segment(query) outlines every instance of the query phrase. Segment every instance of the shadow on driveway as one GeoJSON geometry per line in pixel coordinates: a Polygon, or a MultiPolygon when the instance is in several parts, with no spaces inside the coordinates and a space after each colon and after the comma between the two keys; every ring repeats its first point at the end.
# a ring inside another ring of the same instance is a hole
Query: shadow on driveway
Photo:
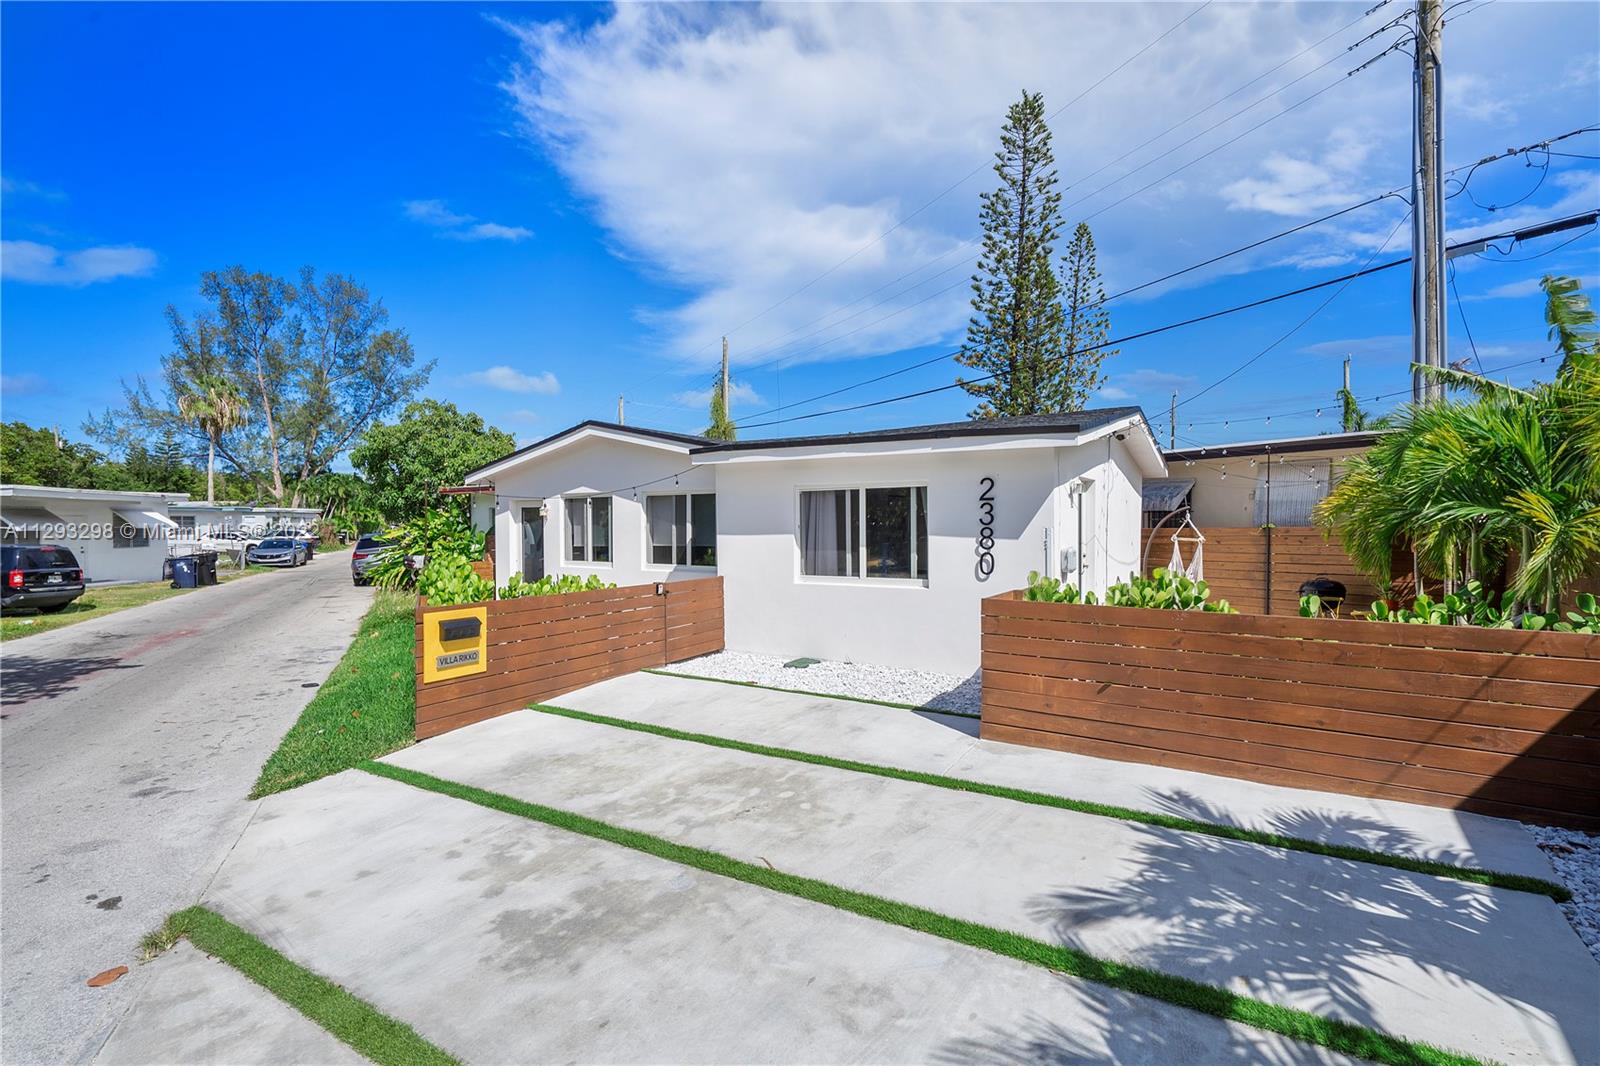
{"type": "Polygon", "coordinates": [[[138,666],[110,656],[46,658],[28,655],[6,654],[0,679],[0,704],[8,707],[40,700],[54,699],[72,693],[84,679],[103,671],[113,669],[134,669],[138,666]]]}

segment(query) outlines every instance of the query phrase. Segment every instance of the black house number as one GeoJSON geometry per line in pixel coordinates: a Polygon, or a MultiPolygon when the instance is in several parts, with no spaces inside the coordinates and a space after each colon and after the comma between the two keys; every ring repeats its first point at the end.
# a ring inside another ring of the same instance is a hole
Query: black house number
{"type": "Polygon", "coordinates": [[[993,478],[985,476],[980,479],[981,492],[978,498],[979,512],[979,529],[976,541],[977,551],[977,569],[980,579],[985,579],[993,573],[994,565],[993,550],[995,546],[994,527],[994,492],[995,482],[993,478]]]}

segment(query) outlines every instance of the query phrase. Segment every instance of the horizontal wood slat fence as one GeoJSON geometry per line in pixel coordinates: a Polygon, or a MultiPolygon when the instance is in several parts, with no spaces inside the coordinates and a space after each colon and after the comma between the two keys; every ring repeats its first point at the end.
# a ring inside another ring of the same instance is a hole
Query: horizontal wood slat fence
{"type": "MultiPolygon", "coordinates": [[[[1298,616],[1300,584],[1308,580],[1324,576],[1344,583],[1348,595],[1342,614],[1354,610],[1366,611],[1380,596],[1379,587],[1347,557],[1337,539],[1327,540],[1322,529],[1314,527],[1276,527],[1271,532],[1271,612],[1267,610],[1268,537],[1265,531],[1256,528],[1208,527],[1201,530],[1206,539],[1203,548],[1203,576],[1211,588],[1211,600],[1225,599],[1241,613],[1298,616]]],[[[1165,527],[1156,533],[1146,549],[1144,574],[1169,564],[1172,551],[1171,530],[1165,527]]],[[[1195,546],[1186,540],[1181,542],[1183,560],[1189,563],[1195,546]]],[[[1409,555],[1394,572],[1409,575],[1409,555]]]]}
{"type": "Polygon", "coordinates": [[[420,740],[518,709],[604,679],[721,650],[724,645],[722,578],[710,578],[663,583],[661,595],[654,584],[545,596],[533,596],[488,602],[485,672],[423,684],[423,627],[430,615],[450,608],[417,608],[415,645],[416,737],[420,740]]]}
{"type": "Polygon", "coordinates": [[[1204,772],[1274,784],[1421,803],[1551,824],[1600,830],[1600,637],[1574,634],[1033,603],[1012,592],[982,601],[982,737],[1094,756],[1204,772]]]}

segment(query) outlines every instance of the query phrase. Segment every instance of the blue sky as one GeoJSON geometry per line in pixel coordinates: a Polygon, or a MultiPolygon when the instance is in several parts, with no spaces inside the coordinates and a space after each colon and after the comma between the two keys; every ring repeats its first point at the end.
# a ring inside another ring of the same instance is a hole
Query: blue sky
{"type": "MultiPolygon", "coordinates": [[[[429,5],[6,5],[0,8],[0,159],[5,177],[0,332],[3,417],[77,430],[85,415],[118,402],[118,379],[152,373],[169,345],[163,307],[196,310],[199,272],[235,263],[288,275],[308,263],[367,283],[437,369],[428,389],[529,440],[588,417],[611,418],[624,392],[631,422],[696,431],[722,332],[732,337],[736,420],[766,422],[944,385],[955,369],[943,361],[806,406],[758,414],[938,356],[958,345],[966,316],[965,265],[1003,109],[1025,87],[1044,91],[1052,120],[1069,221],[1090,219],[1109,291],[1129,287],[1406,182],[1410,61],[1392,54],[1348,79],[1343,74],[1396,36],[1344,51],[1402,5],[1360,19],[1366,4],[1199,5],[646,7],[429,5]]],[[[1463,3],[1446,26],[1448,166],[1600,121],[1600,23],[1591,4],[1463,3]]],[[[1407,270],[1356,282],[1249,368],[1183,406],[1179,438],[1206,443],[1327,430],[1345,353],[1363,397],[1407,389],[1407,270]]],[[[1407,251],[1404,204],[1391,200],[1112,304],[1113,335],[1124,335],[1317,281],[1407,251]]],[[[1463,311],[1485,369],[1527,382],[1547,349],[1534,282],[1546,270],[1600,279],[1600,238],[1544,238],[1509,254],[1459,260],[1450,356],[1471,359],[1463,311]]],[[[1108,364],[1102,403],[1141,403],[1164,432],[1169,393],[1192,396],[1282,337],[1327,299],[1326,291],[1128,344],[1108,364]]],[[[1600,162],[1544,154],[1485,165],[1449,204],[1452,235],[1480,235],[1600,206],[1600,162]]],[[[838,431],[963,417],[971,401],[952,390],[909,401],[747,430],[747,436],[838,431]]],[[[1600,133],[1555,146],[1578,156],[1600,156],[1600,133]]]]}

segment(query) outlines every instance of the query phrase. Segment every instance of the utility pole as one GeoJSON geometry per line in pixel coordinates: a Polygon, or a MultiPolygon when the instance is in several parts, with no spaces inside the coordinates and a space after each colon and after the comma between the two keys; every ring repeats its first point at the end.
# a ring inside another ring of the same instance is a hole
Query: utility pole
{"type": "Polygon", "coordinates": [[[722,336],[722,346],[720,388],[725,414],[731,418],[731,398],[729,386],[729,350],[727,336],[722,336]]]}
{"type": "Polygon", "coordinates": [[[620,425],[625,424],[624,398],[623,394],[619,394],[617,402],[617,423],[620,425]]]}
{"type": "Polygon", "coordinates": [[[1169,410],[1169,450],[1175,450],[1175,437],[1176,411],[1178,395],[1175,389],[1171,398],[1169,410]]]}
{"type": "Polygon", "coordinates": [[[1343,360],[1343,378],[1342,391],[1345,395],[1350,393],[1350,379],[1351,357],[1348,353],[1343,360]]]}
{"type": "MultiPolygon", "coordinates": [[[[1431,369],[1446,366],[1445,264],[1444,231],[1442,85],[1442,0],[1416,0],[1416,31],[1414,76],[1413,201],[1413,361],[1431,369]]],[[[1443,399],[1443,385],[1418,370],[1413,372],[1413,402],[1432,403],[1443,399]]]]}

